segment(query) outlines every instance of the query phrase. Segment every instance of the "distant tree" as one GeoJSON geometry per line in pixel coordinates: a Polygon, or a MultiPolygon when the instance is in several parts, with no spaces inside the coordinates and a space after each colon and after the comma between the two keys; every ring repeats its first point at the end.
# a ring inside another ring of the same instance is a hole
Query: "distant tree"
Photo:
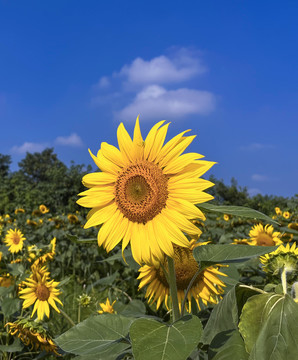
{"type": "Polygon", "coordinates": [[[8,176],[11,162],[11,157],[10,155],[6,155],[0,154],[0,179],[1,179],[8,176]]]}

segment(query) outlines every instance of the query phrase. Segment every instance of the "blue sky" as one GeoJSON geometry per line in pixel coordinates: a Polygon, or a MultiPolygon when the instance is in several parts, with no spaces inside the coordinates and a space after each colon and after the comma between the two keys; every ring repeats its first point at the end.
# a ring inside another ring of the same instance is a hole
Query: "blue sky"
{"type": "Polygon", "coordinates": [[[207,160],[219,162],[208,172],[228,182],[234,176],[241,186],[247,186],[251,194],[259,193],[291,196],[297,193],[298,75],[297,21],[298,1],[139,1],[18,1],[0,0],[0,153],[12,155],[14,169],[27,152],[40,151],[46,147],[53,147],[61,160],[68,164],[73,160],[77,163],[92,163],[87,149],[97,152],[101,142],[106,141],[116,145],[116,128],[122,120],[131,134],[135,119],[140,112],[141,127],[144,136],[155,122],[164,119],[170,121],[169,138],[189,127],[197,137],[188,150],[202,153],[207,160]]]}

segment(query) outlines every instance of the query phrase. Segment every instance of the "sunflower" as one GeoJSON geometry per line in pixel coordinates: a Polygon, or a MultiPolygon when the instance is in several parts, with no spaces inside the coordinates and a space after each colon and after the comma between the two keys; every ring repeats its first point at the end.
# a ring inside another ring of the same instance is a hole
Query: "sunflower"
{"type": "Polygon", "coordinates": [[[18,208],[16,209],[15,210],[15,214],[24,213],[25,213],[25,210],[22,208],[18,208]]]}
{"type": "Polygon", "coordinates": [[[249,245],[268,246],[273,246],[282,244],[282,242],[280,238],[281,234],[280,232],[274,232],[274,229],[272,225],[266,225],[265,227],[261,224],[260,223],[252,227],[249,233],[250,238],[249,243],[249,245]]]}
{"type": "Polygon", "coordinates": [[[289,219],[291,215],[289,211],[285,211],[283,212],[283,216],[285,219],[289,219]]]}
{"type": "Polygon", "coordinates": [[[110,314],[116,313],[113,307],[113,306],[116,302],[116,300],[114,300],[112,304],[110,303],[109,298],[107,298],[106,303],[100,303],[99,305],[101,306],[102,310],[99,310],[98,312],[99,314],[108,313],[112,313],[110,314]]]}
{"type": "Polygon", "coordinates": [[[173,243],[185,247],[189,247],[189,241],[184,234],[195,235],[201,234],[201,230],[192,223],[192,219],[205,219],[204,214],[194,205],[214,198],[202,191],[215,184],[200,178],[215,162],[199,160],[204,156],[197,153],[189,153],[181,155],[196,136],[184,136],[187,131],[182,132],[163,145],[169,124],[163,125],[164,121],[157,123],[150,131],[144,141],[141,134],[138,117],[135,125],[133,139],[129,136],[122,122],[118,127],[117,136],[120,150],[113,146],[103,142],[96,156],[89,151],[94,161],[101,171],[85,175],[82,182],[89,189],[79,194],[82,198],[77,201],[79,205],[93,209],[88,212],[85,228],[103,224],[98,233],[98,245],[103,247],[109,252],[122,240],[122,253],[130,241],[133,257],[139,264],[153,262],[153,258],[162,259],[164,254],[174,257],[173,243]]]}
{"type": "Polygon", "coordinates": [[[225,221],[229,221],[230,220],[230,216],[228,214],[224,214],[223,217],[225,221]]]}
{"type": "Polygon", "coordinates": [[[79,220],[77,216],[73,214],[68,214],[68,215],[67,217],[70,224],[75,224],[79,223],[79,220]]]}
{"type": "MultiPolygon", "coordinates": [[[[185,304],[188,312],[190,312],[191,306],[191,299],[193,296],[200,310],[200,300],[205,306],[209,303],[216,304],[224,291],[225,284],[217,275],[228,276],[218,270],[221,265],[214,265],[206,268],[199,272],[187,295],[188,305],[185,304]]],[[[152,265],[144,265],[139,270],[140,274],[138,279],[140,279],[139,290],[148,284],[145,296],[150,304],[156,302],[156,308],[158,309],[163,301],[167,309],[169,309],[169,300],[170,288],[165,274],[163,269],[168,270],[166,258],[165,256],[159,267],[152,265]]],[[[179,305],[180,311],[185,295],[185,291],[193,277],[199,270],[199,266],[192,253],[193,248],[207,243],[196,243],[193,239],[190,248],[182,247],[174,245],[174,259],[176,278],[179,305]]]]}
{"type": "Polygon", "coordinates": [[[14,229],[16,230],[9,229],[7,232],[4,242],[7,244],[5,245],[10,247],[9,248],[8,250],[12,253],[17,253],[22,250],[23,246],[23,241],[26,240],[26,239],[20,230],[14,229]]]}
{"type": "Polygon", "coordinates": [[[41,204],[39,207],[39,211],[43,214],[45,214],[49,212],[49,210],[45,205],[41,204]]]}
{"type": "Polygon", "coordinates": [[[282,212],[280,208],[279,207],[275,207],[275,211],[276,215],[282,215],[282,212]]]}
{"type": "Polygon", "coordinates": [[[285,268],[288,274],[287,280],[293,280],[297,279],[298,265],[298,248],[296,248],[296,243],[293,243],[291,247],[289,243],[285,246],[281,244],[275,251],[260,257],[260,261],[263,266],[263,270],[273,276],[277,276],[285,268]]]}
{"type": "Polygon", "coordinates": [[[49,319],[50,311],[50,305],[59,313],[61,312],[57,307],[55,301],[63,305],[58,296],[62,293],[56,288],[60,283],[53,280],[49,280],[48,272],[43,273],[39,271],[35,271],[32,277],[30,277],[22,283],[27,287],[19,292],[20,298],[25,300],[23,304],[23,308],[26,308],[34,304],[33,312],[32,312],[31,318],[37,310],[38,320],[42,320],[45,314],[49,319]]]}
{"type": "Polygon", "coordinates": [[[232,245],[247,245],[249,244],[249,240],[247,239],[234,239],[232,245]]]}
{"type": "Polygon", "coordinates": [[[294,223],[289,223],[288,226],[288,228],[298,231],[298,223],[296,222],[292,222],[294,223]]]}
{"type": "Polygon", "coordinates": [[[17,335],[26,346],[30,346],[32,351],[33,349],[37,350],[56,353],[54,354],[58,356],[62,356],[58,353],[58,349],[51,338],[47,333],[47,332],[42,326],[39,322],[28,319],[21,319],[12,323],[10,322],[5,325],[9,327],[8,333],[12,335],[17,335]]]}
{"type": "Polygon", "coordinates": [[[54,237],[51,241],[49,246],[50,250],[50,251],[46,253],[41,256],[40,256],[35,260],[33,265],[36,267],[44,264],[49,260],[52,261],[56,253],[55,251],[56,247],[56,237],[54,237]]]}

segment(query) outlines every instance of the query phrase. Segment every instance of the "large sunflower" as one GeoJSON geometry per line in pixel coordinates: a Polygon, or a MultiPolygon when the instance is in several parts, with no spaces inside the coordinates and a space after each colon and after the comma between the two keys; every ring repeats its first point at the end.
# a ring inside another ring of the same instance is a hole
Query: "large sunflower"
{"type": "Polygon", "coordinates": [[[34,304],[33,312],[32,312],[31,318],[37,310],[38,320],[42,320],[45,314],[49,319],[50,311],[50,305],[59,313],[61,312],[57,307],[55,302],[62,303],[58,297],[61,293],[57,287],[60,283],[53,280],[49,280],[49,274],[46,270],[46,268],[41,268],[45,270],[40,272],[37,268],[32,276],[22,283],[27,287],[19,292],[20,298],[25,300],[23,304],[23,308],[26,308],[34,304]]]}
{"type": "Polygon", "coordinates": [[[169,124],[163,125],[164,120],[153,126],[144,141],[141,134],[138,117],[135,126],[132,140],[122,123],[118,126],[117,135],[120,150],[113,146],[103,142],[96,156],[89,151],[94,161],[101,171],[85,175],[83,179],[83,184],[90,189],[78,194],[84,197],[77,201],[79,205],[92,208],[87,217],[85,228],[103,224],[98,233],[98,246],[102,245],[109,252],[122,240],[122,252],[130,241],[133,257],[139,263],[150,263],[155,259],[162,259],[164,254],[174,257],[173,243],[185,247],[189,247],[189,239],[183,234],[198,235],[202,232],[192,223],[191,219],[205,219],[204,214],[194,205],[214,198],[202,191],[215,184],[200,178],[215,162],[200,160],[203,156],[197,153],[189,153],[181,155],[196,136],[184,136],[187,131],[182,132],[163,145],[169,124]]]}
{"type": "MultiPolygon", "coordinates": [[[[193,283],[187,296],[188,304],[185,309],[190,312],[192,296],[200,309],[200,300],[205,306],[209,303],[216,304],[224,291],[225,284],[218,276],[227,276],[218,270],[221,265],[217,265],[207,267],[200,272],[193,283]]],[[[139,290],[147,284],[147,289],[145,297],[148,298],[148,302],[152,303],[156,302],[156,308],[158,309],[163,301],[169,310],[169,302],[170,288],[164,270],[168,270],[166,258],[164,258],[159,267],[152,265],[144,265],[139,270],[140,274],[138,279],[140,279],[139,290]]],[[[196,243],[192,239],[190,248],[180,247],[174,244],[174,259],[178,297],[178,301],[180,310],[185,296],[185,291],[193,277],[199,271],[199,266],[192,253],[192,249],[197,246],[206,244],[204,243],[196,243]]]]}
{"type": "Polygon", "coordinates": [[[250,244],[248,245],[269,246],[273,246],[282,244],[282,242],[280,239],[281,233],[279,232],[274,232],[274,229],[272,225],[266,225],[265,227],[261,224],[260,223],[252,227],[249,233],[250,239],[248,243],[250,244]]]}
{"type": "Polygon", "coordinates": [[[23,241],[26,240],[26,239],[20,230],[16,229],[15,230],[9,229],[6,234],[4,242],[7,244],[5,245],[10,247],[9,248],[8,250],[12,253],[17,253],[22,250],[23,246],[23,241]]]}

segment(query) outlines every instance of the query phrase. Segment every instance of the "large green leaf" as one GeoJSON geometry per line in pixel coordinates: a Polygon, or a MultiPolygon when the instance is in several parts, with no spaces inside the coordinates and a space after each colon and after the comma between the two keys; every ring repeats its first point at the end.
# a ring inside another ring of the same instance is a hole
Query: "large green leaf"
{"type": "Polygon", "coordinates": [[[19,338],[15,338],[14,342],[10,345],[0,345],[0,352],[17,352],[22,350],[23,348],[23,346],[20,341],[19,338]]]}
{"type": "Polygon", "coordinates": [[[279,225],[279,223],[268,216],[256,210],[250,208],[239,206],[229,206],[225,205],[221,206],[215,205],[208,203],[204,203],[196,205],[198,206],[202,211],[222,213],[236,216],[249,218],[251,219],[260,220],[279,225]]]}
{"type": "Polygon", "coordinates": [[[208,321],[204,329],[203,335],[200,341],[204,344],[210,344],[213,338],[219,333],[235,329],[237,329],[240,314],[243,306],[249,297],[261,293],[258,289],[243,285],[238,285],[231,289],[224,297],[214,308],[208,321]]]}
{"type": "Polygon", "coordinates": [[[17,298],[4,298],[1,305],[1,309],[5,317],[8,317],[13,314],[19,311],[20,309],[20,304],[23,301],[17,298]]]}
{"type": "Polygon", "coordinates": [[[213,360],[248,360],[249,356],[250,355],[246,352],[243,340],[240,335],[238,331],[234,331],[232,335],[224,345],[223,345],[212,359],[213,360]]]}
{"type": "Polygon", "coordinates": [[[253,257],[263,255],[276,250],[276,247],[272,246],[249,246],[225,245],[220,245],[216,244],[214,245],[207,245],[196,247],[193,252],[195,259],[199,262],[222,263],[236,262],[245,261],[253,257]]]}
{"type": "Polygon", "coordinates": [[[292,360],[297,358],[298,350],[298,304],[295,303],[292,298],[287,295],[271,294],[264,294],[251,297],[244,305],[239,325],[239,329],[244,339],[247,351],[250,352],[249,360],[292,360]]]}
{"type": "Polygon", "coordinates": [[[146,307],[144,303],[140,300],[132,300],[127,304],[123,304],[117,301],[114,306],[115,311],[119,314],[130,317],[139,317],[143,316],[146,312],[146,307]]]}
{"type": "Polygon", "coordinates": [[[183,360],[187,358],[195,348],[200,339],[202,331],[202,326],[200,320],[195,316],[187,316],[171,325],[164,324],[155,320],[142,318],[138,319],[131,325],[130,332],[133,353],[135,360],[183,360]]]}
{"type": "Polygon", "coordinates": [[[93,316],[78,324],[54,340],[64,351],[78,355],[97,355],[95,359],[114,359],[128,348],[127,340],[125,339],[128,334],[129,328],[134,319],[120,315],[108,314],[93,316]]]}

